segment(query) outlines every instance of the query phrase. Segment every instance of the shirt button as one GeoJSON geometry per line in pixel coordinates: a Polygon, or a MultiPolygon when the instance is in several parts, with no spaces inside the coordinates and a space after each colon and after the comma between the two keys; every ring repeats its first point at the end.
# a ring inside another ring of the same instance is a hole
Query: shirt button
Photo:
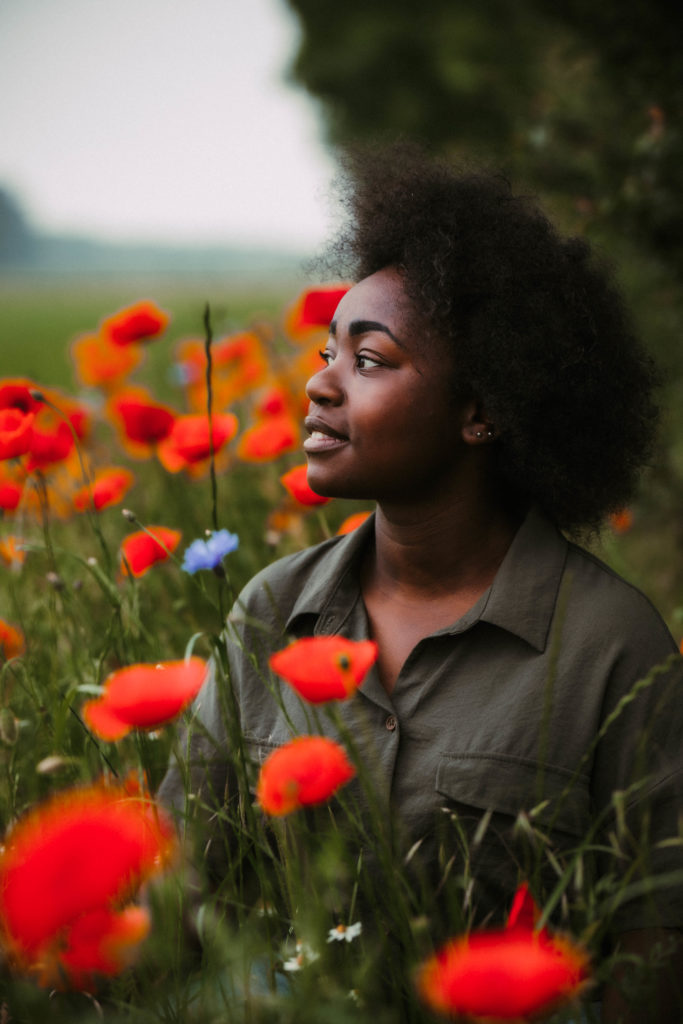
{"type": "Polygon", "coordinates": [[[389,715],[385,722],[385,726],[387,730],[391,732],[395,730],[397,726],[397,718],[393,715],[389,715]]]}

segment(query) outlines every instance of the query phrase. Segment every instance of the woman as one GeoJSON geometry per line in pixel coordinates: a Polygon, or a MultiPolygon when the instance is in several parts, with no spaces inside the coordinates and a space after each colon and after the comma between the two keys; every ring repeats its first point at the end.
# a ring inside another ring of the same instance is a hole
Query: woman
{"type": "MultiPolygon", "coordinates": [[[[588,836],[603,843],[597,867],[602,876],[630,871],[623,829],[608,852],[605,837],[616,831],[613,793],[626,791],[627,832],[651,851],[647,874],[661,875],[681,865],[676,847],[654,845],[677,834],[681,771],[681,701],[670,701],[671,671],[626,701],[635,683],[676,652],[673,640],[647,599],[563,535],[591,531],[628,501],[654,438],[653,369],[628,324],[619,296],[581,239],[562,239],[529,199],[514,197],[504,180],[486,175],[461,175],[404,147],[354,159],[347,177],[348,226],[334,246],[335,267],[357,281],[337,306],[319,371],[308,381],[307,452],[309,485],[321,495],[375,500],[377,512],[358,530],[272,564],[247,585],[230,617],[227,652],[240,726],[255,762],[308,726],[307,713],[291,690],[265,685],[268,655],[293,637],[334,633],[378,642],[379,661],[354,701],[339,708],[371,769],[378,797],[396,824],[397,856],[419,845],[420,863],[435,883],[449,842],[443,823],[454,813],[473,850],[473,887],[469,897],[475,923],[503,917],[518,879],[531,868],[518,823],[533,821],[560,857],[588,836]]],[[[681,887],[624,901],[611,923],[625,949],[641,950],[683,928],[681,887]]],[[[205,688],[198,712],[207,731],[194,739],[195,785],[221,796],[231,784],[221,687],[212,679],[205,688]]],[[[548,895],[557,879],[551,863],[534,864],[538,896],[548,895]]],[[[605,1020],[621,1006],[616,990],[605,997],[605,1020]]],[[[173,800],[174,770],[162,786],[162,796],[173,800]]]]}

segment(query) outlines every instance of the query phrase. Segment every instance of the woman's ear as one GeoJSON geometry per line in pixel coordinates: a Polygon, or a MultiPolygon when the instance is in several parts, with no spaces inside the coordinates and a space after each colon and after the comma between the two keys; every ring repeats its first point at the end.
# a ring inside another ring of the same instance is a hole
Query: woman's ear
{"type": "Polygon", "coordinates": [[[496,430],[494,424],[490,421],[482,404],[478,399],[473,399],[465,403],[463,408],[462,429],[462,437],[465,443],[473,445],[482,445],[489,444],[496,439],[496,430]]]}

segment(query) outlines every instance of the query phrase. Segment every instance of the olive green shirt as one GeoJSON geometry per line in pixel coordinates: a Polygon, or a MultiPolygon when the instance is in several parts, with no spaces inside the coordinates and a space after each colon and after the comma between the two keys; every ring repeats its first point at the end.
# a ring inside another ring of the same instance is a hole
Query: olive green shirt
{"type": "MultiPolygon", "coordinates": [[[[421,839],[420,855],[443,862],[444,848],[459,857],[455,831],[443,827],[457,814],[458,827],[472,840],[486,810],[488,825],[471,850],[476,920],[501,919],[519,879],[531,870],[523,840],[533,828],[549,837],[541,874],[549,892],[575,849],[587,836],[605,848],[598,856],[598,872],[627,871],[630,837],[648,831],[647,875],[683,869],[682,846],[656,844],[679,834],[683,739],[683,695],[680,657],[628,702],[607,728],[609,716],[637,682],[677,651],[672,637],[647,598],[593,556],[569,542],[538,511],[532,510],[518,531],[490,587],[461,619],[421,640],[406,659],[390,697],[373,668],[352,700],[338,704],[373,778],[382,805],[397,824],[403,851],[421,839]],[[615,816],[611,794],[626,791],[615,816]]],[[[268,656],[296,636],[338,634],[357,640],[370,636],[359,580],[361,555],[374,536],[374,516],[356,530],[277,561],[258,574],[242,592],[228,620],[227,648],[232,684],[250,754],[256,764],[297,732],[311,733],[310,708],[267,668],[268,656]]],[[[229,769],[217,682],[211,675],[200,694],[195,709],[214,742],[196,738],[197,787],[211,760],[213,792],[224,792],[229,769]]],[[[681,885],[625,902],[614,917],[618,929],[655,925],[683,927],[681,885]]],[[[161,788],[161,799],[181,805],[177,766],[172,766],[161,788]]],[[[322,716],[324,731],[335,732],[322,716]]]]}

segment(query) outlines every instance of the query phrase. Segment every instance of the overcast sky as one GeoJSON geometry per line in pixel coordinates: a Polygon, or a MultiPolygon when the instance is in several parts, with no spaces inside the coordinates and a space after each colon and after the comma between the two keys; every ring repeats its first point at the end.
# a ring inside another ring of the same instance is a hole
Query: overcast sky
{"type": "Polygon", "coordinates": [[[286,84],[283,77],[296,48],[298,22],[283,0],[0,0],[0,185],[11,190],[37,228],[111,238],[285,245],[297,249],[317,245],[329,226],[325,195],[334,171],[315,106],[305,93],[286,84]]]}

